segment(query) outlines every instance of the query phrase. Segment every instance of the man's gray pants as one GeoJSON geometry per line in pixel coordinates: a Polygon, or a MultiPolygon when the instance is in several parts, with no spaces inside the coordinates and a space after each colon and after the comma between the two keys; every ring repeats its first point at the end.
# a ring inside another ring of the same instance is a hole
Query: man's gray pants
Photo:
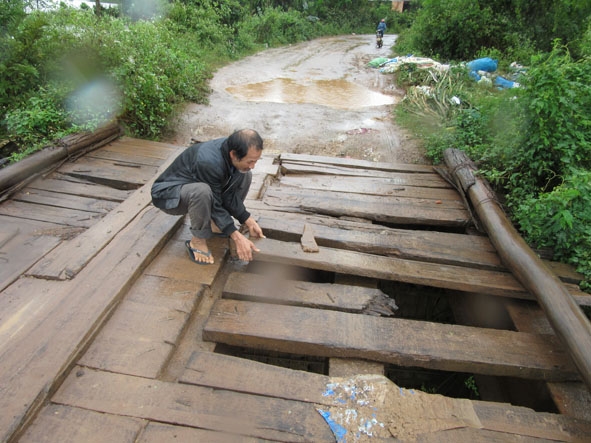
{"type": "MultiPolygon", "coordinates": [[[[179,205],[175,208],[162,210],[171,215],[183,215],[188,214],[190,219],[190,231],[194,237],[208,239],[214,236],[211,227],[212,191],[209,185],[205,183],[192,183],[181,186],[180,200],[179,205]]],[[[240,180],[232,187],[230,191],[236,194],[244,201],[246,197],[252,181],[252,174],[250,171],[241,175],[242,180],[240,180]]],[[[225,192],[222,196],[222,204],[227,196],[225,192]]]]}

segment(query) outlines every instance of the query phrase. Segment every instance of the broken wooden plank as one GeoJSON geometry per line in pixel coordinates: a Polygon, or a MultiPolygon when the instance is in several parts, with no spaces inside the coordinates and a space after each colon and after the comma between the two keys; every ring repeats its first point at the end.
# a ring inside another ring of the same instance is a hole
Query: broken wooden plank
{"type": "Polygon", "coordinates": [[[29,292],[15,289],[12,301],[12,315],[1,318],[0,331],[9,328],[10,340],[2,341],[0,356],[0,384],[3,388],[0,404],[3,413],[0,417],[0,440],[5,440],[23,427],[45,401],[48,393],[60,382],[63,375],[80,356],[140,271],[144,269],[178,226],[179,218],[168,216],[155,208],[150,208],[140,214],[73,280],[65,282],[50,282],[31,278],[18,280],[33,280],[56,290],[49,298],[39,291],[29,292]],[[34,310],[34,315],[22,315],[30,310],[34,310]]]}
{"type": "Polygon", "coordinates": [[[437,200],[371,196],[338,193],[329,191],[300,190],[295,188],[288,188],[268,187],[262,200],[267,206],[280,208],[285,206],[292,207],[298,207],[305,211],[339,217],[343,216],[354,217],[392,224],[458,227],[465,227],[471,224],[470,214],[464,208],[460,202],[443,201],[439,204],[437,200]]]}
{"type": "Polygon", "coordinates": [[[203,331],[204,340],[238,346],[304,355],[359,358],[402,366],[420,367],[438,370],[548,380],[573,380],[579,377],[572,362],[555,337],[500,330],[496,330],[392,318],[385,318],[299,307],[274,305],[223,299],[216,302],[203,331]]]}
{"type": "Polygon", "coordinates": [[[413,174],[403,175],[402,173],[374,170],[351,168],[334,166],[292,163],[283,161],[281,163],[281,170],[284,175],[303,174],[321,174],[334,176],[357,177],[378,177],[391,179],[397,186],[417,186],[438,188],[451,189],[452,186],[435,173],[425,174],[413,174]]]}
{"type": "Polygon", "coordinates": [[[314,236],[314,231],[313,227],[309,224],[304,224],[303,232],[300,241],[302,248],[303,252],[310,252],[312,253],[320,251],[318,245],[316,242],[314,236]]]}
{"type": "Polygon", "coordinates": [[[286,442],[330,441],[334,438],[328,426],[312,405],[307,403],[219,390],[214,390],[202,387],[154,380],[80,368],[73,371],[52,399],[53,402],[111,414],[142,418],[149,420],[231,433],[237,436],[255,437],[286,442]]]}
{"type": "Polygon", "coordinates": [[[264,276],[239,272],[233,272],[228,278],[223,290],[223,298],[296,306],[313,307],[349,312],[368,313],[375,313],[386,303],[385,299],[389,299],[391,304],[390,309],[394,309],[394,300],[391,299],[379,289],[328,283],[316,283],[304,281],[277,279],[274,272],[264,276]]]}
{"type": "MultiPolygon", "coordinates": [[[[99,252],[141,211],[151,203],[150,187],[157,176],[154,176],[141,188],[135,192],[115,209],[108,213],[105,217],[98,221],[87,231],[74,239],[64,243],[50,254],[45,256],[29,271],[28,275],[44,278],[65,280],[72,278],[99,252]]],[[[160,167],[158,171],[163,171],[176,157],[173,153],[160,167]]],[[[179,147],[174,153],[181,152],[179,147]]]]}
{"type": "Polygon", "coordinates": [[[30,183],[23,191],[36,190],[40,190],[49,191],[62,194],[68,194],[117,202],[123,201],[130,196],[133,191],[127,190],[119,190],[106,186],[81,180],[73,177],[69,177],[58,173],[51,174],[52,178],[38,179],[30,183]]]}
{"type": "Polygon", "coordinates": [[[271,211],[257,210],[252,211],[267,237],[285,241],[296,242],[305,225],[309,224],[314,228],[315,241],[321,246],[368,253],[437,263],[458,265],[483,269],[501,270],[505,269],[487,237],[442,232],[391,228],[376,224],[358,223],[332,218],[301,214],[289,214],[271,211]]]}
{"type": "Polygon", "coordinates": [[[208,352],[196,351],[192,355],[179,381],[183,383],[233,391],[319,404],[326,404],[326,398],[323,394],[326,386],[330,380],[328,376],[302,371],[290,369],[246,359],[208,352]]]}
{"type": "Polygon", "coordinates": [[[112,201],[69,194],[58,193],[44,190],[27,188],[23,191],[14,194],[12,198],[13,201],[25,202],[61,208],[73,209],[82,211],[102,214],[106,214],[119,204],[112,201]]]}
{"type": "Polygon", "coordinates": [[[397,178],[363,177],[354,177],[333,176],[318,174],[301,174],[296,175],[285,175],[281,177],[280,186],[286,186],[309,189],[322,190],[337,192],[400,197],[439,200],[453,200],[458,201],[459,195],[455,189],[425,187],[411,175],[404,180],[397,178]]]}
{"type": "Polygon", "coordinates": [[[60,226],[41,222],[37,222],[10,217],[0,216],[0,292],[17,279],[38,260],[40,256],[51,250],[61,242],[59,235],[50,235],[49,230],[60,226]]]}
{"type": "Polygon", "coordinates": [[[75,177],[82,178],[86,180],[124,190],[136,189],[144,185],[153,177],[157,174],[158,168],[155,166],[149,166],[131,163],[110,161],[88,157],[83,157],[75,162],[66,164],[60,167],[60,172],[75,177]]]}
{"type": "MultiPolygon", "coordinates": [[[[274,263],[280,263],[366,277],[458,290],[466,292],[477,292],[498,296],[530,300],[534,299],[510,273],[483,269],[475,269],[451,265],[423,262],[368,254],[325,247],[315,254],[305,254],[297,244],[278,241],[267,238],[253,240],[261,252],[255,253],[255,260],[274,263]]],[[[591,301],[589,295],[572,295],[579,304],[586,305],[591,301]]]]}
{"type": "Polygon", "coordinates": [[[559,441],[585,442],[591,434],[591,423],[579,420],[575,420],[562,415],[542,412],[532,413],[531,409],[512,406],[509,412],[505,404],[479,401],[473,402],[475,411],[481,421],[487,429],[510,434],[527,436],[536,438],[559,441]]]}
{"type": "Polygon", "coordinates": [[[429,165],[411,164],[398,163],[380,162],[347,158],[322,156],[288,153],[281,153],[280,158],[282,162],[314,163],[328,165],[334,165],[353,168],[363,168],[371,170],[380,170],[398,172],[404,172],[427,173],[433,172],[433,167],[429,165]]]}
{"type": "Polygon", "coordinates": [[[5,202],[0,205],[0,215],[36,221],[47,222],[61,225],[88,228],[99,221],[104,216],[101,213],[83,211],[75,209],[61,208],[33,203],[23,202],[10,200],[5,202]]]}

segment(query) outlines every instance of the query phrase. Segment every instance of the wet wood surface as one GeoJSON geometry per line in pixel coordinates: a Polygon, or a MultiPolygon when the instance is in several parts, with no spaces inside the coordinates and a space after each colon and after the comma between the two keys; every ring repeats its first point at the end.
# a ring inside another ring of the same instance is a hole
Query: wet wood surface
{"type": "MultiPolygon", "coordinates": [[[[0,373],[1,441],[119,441],[123,442],[200,441],[335,441],[336,435],[318,410],[331,405],[325,394],[327,387],[357,375],[365,367],[398,367],[512,376],[524,381],[541,380],[557,388],[553,398],[576,406],[582,384],[570,358],[551,332],[522,325],[515,331],[403,318],[407,303],[428,290],[458,298],[478,293],[502,300],[534,299],[502,264],[487,235],[473,233],[472,221],[456,191],[429,166],[393,164],[291,154],[263,156],[256,169],[246,206],[258,220],[267,238],[255,241],[260,250],[250,265],[230,259],[228,239],[217,238],[208,242],[217,263],[201,267],[188,260],[184,241],[191,236],[186,218],[168,216],[150,205],[149,184],[184,147],[121,137],[28,183],[0,206],[0,373]],[[253,361],[267,352],[269,361],[297,359],[300,367],[311,367],[317,361],[341,367],[338,377],[253,361]],[[400,285],[396,297],[383,291],[390,285],[400,285]],[[301,247],[315,242],[318,252],[301,247]]],[[[504,404],[468,400],[482,426],[421,434],[422,440],[452,437],[458,441],[485,439],[532,438],[578,441],[589,431],[589,419],[564,406],[557,415],[504,404]]],[[[590,297],[575,286],[580,277],[568,267],[552,264],[579,304],[590,304],[590,297]]],[[[432,395],[433,406],[441,396],[432,395]]]]}

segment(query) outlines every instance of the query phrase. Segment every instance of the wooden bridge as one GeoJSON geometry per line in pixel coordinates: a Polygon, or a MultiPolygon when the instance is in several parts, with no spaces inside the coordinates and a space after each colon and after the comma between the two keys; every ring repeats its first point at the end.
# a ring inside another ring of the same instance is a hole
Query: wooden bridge
{"type": "MultiPolygon", "coordinates": [[[[536,299],[503,264],[488,237],[477,231],[462,195],[429,166],[376,163],[350,159],[266,153],[257,165],[247,205],[265,232],[254,261],[248,264],[232,259],[227,239],[217,238],[209,242],[217,264],[201,267],[188,260],[183,243],[190,235],[185,218],[168,216],[150,205],[150,184],[184,147],[122,137],[117,132],[83,146],[77,159],[67,145],[59,163],[44,163],[5,182],[0,209],[0,440],[30,442],[190,442],[279,441],[283,442],[424,441],[591,441],[591,395],[565,345],[556,335],[536,299]]],[[[564,265],[547,262],[579,305],[591,305],[591,296],[578,290],[579,276],[564,265]]]]}

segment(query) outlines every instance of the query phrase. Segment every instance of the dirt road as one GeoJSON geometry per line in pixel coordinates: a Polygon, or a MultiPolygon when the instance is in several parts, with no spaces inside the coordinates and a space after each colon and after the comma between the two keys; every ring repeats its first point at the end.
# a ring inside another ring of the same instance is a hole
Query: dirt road
{"type": "Polygon", "coordinates": [[[193,140],[204,140],[225,136],[237,128],[251,127],[259,131],[265,141],[265,148],[274,152],[287,152],[358,158],[367,160],[412,163],[426,163],[417,143],[393,122],[392,108],[402,97],[402,92],[394,86],[392,77],[368,66],[368,62],[377,57],[390,55],[390,47],[395,43],[395,35],[385,35],[383,48],[376,49],[374,35],[347,35],[319,39],[305,43],[267,50],[220,69],[210,83],[212,91],[208,105],[189,104],[179,118],[175,133],[168,141],[181,145],[188,145],[193,140]]]}

